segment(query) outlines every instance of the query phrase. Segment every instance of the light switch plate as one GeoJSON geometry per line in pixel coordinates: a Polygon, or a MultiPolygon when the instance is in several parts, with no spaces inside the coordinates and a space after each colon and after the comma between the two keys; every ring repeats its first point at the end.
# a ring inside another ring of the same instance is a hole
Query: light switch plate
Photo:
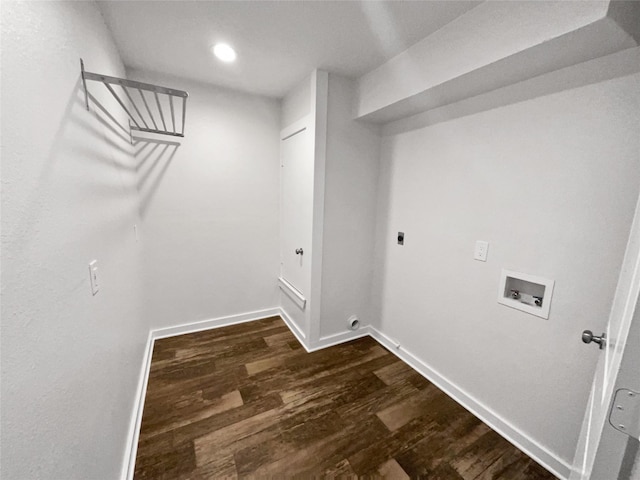
{"type": "Polygon", "coordinates": [[[99,291],[98,276],[98,271],[97,260],[93,260],[93,261],[89,263],[90,282],[91,286],[92,295],[96,295],[99,291]]]}
{"type": "Polygon", "coordinates": [[[474,259],[481,261],[486,262],[487,258],[488,250],[489,243],[485,241],[477,241],[475,247],[474,255],[474,259]]]}

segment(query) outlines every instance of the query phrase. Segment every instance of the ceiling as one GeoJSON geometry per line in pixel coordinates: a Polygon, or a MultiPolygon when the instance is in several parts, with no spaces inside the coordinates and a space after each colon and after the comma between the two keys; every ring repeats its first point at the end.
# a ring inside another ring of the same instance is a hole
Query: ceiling
{"type": "Polygon", "coordinates": [[[173,75],[273,97],[282,97],[315,68],[355,78],[373,69],[477,5],[479,1],[449,1],[175,1],[103,1],[99,4],[126,66],[173,75]],[[234,64],[222,64],[211,55],[210,48],[215,42],[227,42],[237,50],[238,58],[234,64]]]}

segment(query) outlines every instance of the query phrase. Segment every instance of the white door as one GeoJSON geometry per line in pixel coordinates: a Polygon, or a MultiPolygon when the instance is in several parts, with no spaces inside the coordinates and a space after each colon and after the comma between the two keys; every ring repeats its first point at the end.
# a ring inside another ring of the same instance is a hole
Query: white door
{"type": "Polygon", "coordinates": [[[297,124],[286,130],[281,141],[281,276],[303,295],[308,298],[310,292],[311,274],[310,270],[313,208],[313,186],[314,164],[309,131],[305,124],[297,124]]]}
{"type": "MultiPolygon", "coordinates": [[[[593,332],[597,337],[604,333],[606,337],[597,367],[590,398],[582,428],[570,478],[583,480],[590,479],[596,457],[597,448],[605,425],[608,420],[609,411],[617,374],[619,370],[629,330],[638,302],[640,290],[640,201],[637,206],[633,223],[612,307],[606,332],[593,332]]],[[[584,348],[599,348],[598,344],[592,343],[584,348]]],[[[589,325],[585,325],[585,329],[589,329],[589,325]]]]}

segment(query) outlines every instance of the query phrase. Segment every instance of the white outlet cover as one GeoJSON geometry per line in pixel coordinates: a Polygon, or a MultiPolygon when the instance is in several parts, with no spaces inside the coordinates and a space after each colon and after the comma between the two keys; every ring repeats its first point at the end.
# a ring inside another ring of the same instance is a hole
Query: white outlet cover
{"type": "Polygon", "coordinates": [[[474,254],[474,259],[477,260],[486,262],[487,258],[489,243],[485,241],[480,241],[480,240],[476,242],[474,254]]]}

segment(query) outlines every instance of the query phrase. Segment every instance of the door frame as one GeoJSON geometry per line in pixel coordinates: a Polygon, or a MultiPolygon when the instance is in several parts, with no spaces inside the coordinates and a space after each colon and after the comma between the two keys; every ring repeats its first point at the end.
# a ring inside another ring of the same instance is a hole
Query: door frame
{"type": "MultiPolygon", "coordinates": [[[[320,337],[321,305],[323,254],[324,219],[325,175],[327,152],[328,91],[328,72],[320,70],[314,70],[311,74],[310,79],[309,114],[281,130],[280,135],[281,141],[300,131],[304,128],[309,130],[314,169],[313,188],[313,208],[310,269],[311,273],[310,291],[305,298],[305,308],[303,312],[305,321],[304,331],[299,332],[307,349],[312,349],[318,346],[320,337]]],[[[282,205],[282,185],[280,185],[280,205],[282,205]]],[[[282,226],[282,216],[279,222],[282,226]]]]}
{"type": "MultiPolygon", "coordinates": [[[[284,196],[283,198],[284,190],[283,169],[285,169],[283,148],[284,143],[293,137],[304,132],[310,136],[310,131],[309,127],[310,121],[310,116],[308,115],[281,130],[280,135],[280,182],[279,199],[280,211],[279,215],[280,229],[280,271],[279,275],[280,281],[287,289],[298,298],[300,308],[304,310],[306,306],[307,298],[302,295],[309,295],[308,291],[303,293],[301,285],[295,285],[291,283],[291,279],[286,277],[283,272],[284,262],[283,237],[287,234],[284,231],[284,196]]],[[[302,246],[311,252],[312,244],[302,246]]],[[[311,143],[306,154],[312,155],[311,143]]],[[[309,274],[309,284],[311,279],[309,274]]]]}
{"type": "MultiPolygon", "coordinates": [[[[311,119],[310,115],[307,115],[282,129],[279,136],[280,144],[280,154],[279,165],[280,169],[279,180],[279,233],[280,237],[279,246],[279,276],[278,280],[281,292],[280,295],[287,295],[300,310],[286,312],[292,322],[292,328],[295,328],[305,342],[309,336],[309,300],[310,292],[305,292],[306,296],[284,278],[283,268],[284,256],[283,243],[286,232],[284,232],[284,200],[283,193],[284,187],[283,170],[284,166],[283,149],[283,143],[292,137],[305,131],[310,136],[308,142],[313,142],[310,129],[311,119]]],[[[310,143],[308,155],[312,155],[312,147],[310,143]]],[[[309,273],[309,287],[310,289],[311,281],[311,276],[309,273]]],[[[281,299],[280,304],[284,310],[284,305],[281,299]]],[[[310,250],[313,251],[313,242],[310,250]]]]}
{"type": "Polygon", "coordinates": [[[636,311],[640,297],[640,195],[636,205],[612,306],[606,331],[607,339],[616,339],[615,349],[608,347],[599,358],[594,377],[588,403],[578,441],[570,475],[570,480],[587,480],[591,478],[595,463],[598,459],[598,448],[601,442],[604,430],[608,422],[609,410],[615,392],[616,380],[620,370],[629,333],[636,311]],[[620,324],[617,333],[612,335],[611,328],[611,318],[617,313],[614,309],[616,300],[621,295],[625,295],[620,324]],[[591,451],[586,452],[587,445],[590,435],[595,435],[596,442],[591,451]],[[603,381],[604,391],[600,398],[596,398],[598,381],[603,381]],[[612,373],[610,377],[603,380],[598,378],[600,373],[608,370],[612,373]],[[594,417],[594,405],[598,407],[601,414],[594,417]],[[606,363],[611,363],[611,367],[607,370],[606,363]],[[624,286],[627,281],[629,286],[624,286]],[[624,291],[628,288],[628,294],[624,291]]]}

